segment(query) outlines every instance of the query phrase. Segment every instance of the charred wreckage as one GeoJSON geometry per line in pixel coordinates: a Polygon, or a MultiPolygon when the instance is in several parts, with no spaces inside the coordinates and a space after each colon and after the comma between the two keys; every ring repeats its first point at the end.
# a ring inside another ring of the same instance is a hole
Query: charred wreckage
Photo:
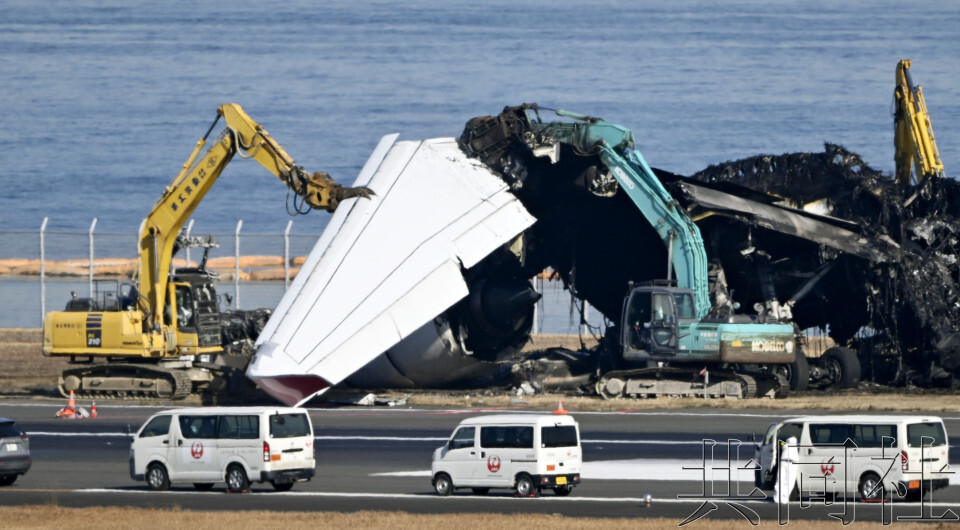
{"type": "Polygon", "coordinates": [[[863,380],[892,385],[955,386],[960,364],[957,238],[960,186],[944,177],[920,89],[909,78],[909,61],[901,61],[897,73],[897,177],[883,175],[840,146],[827,144],[823,152],[761,156],[715,165],[688,177],[650,167],[635,147],[632,131],[599,118],[527,104],[469,120],[459,138],[397,142],[397,134],[383,137],[354,183],[374,191],[371,200],[345,202],[338,210],[258,338],[247,376],[276,398],[289,404],[302,403],[340,383],[365,388],[448,388],[488,384],[506,376],[535,388],[586,387],[605,397],[667,395],[775,396],[810,387],[850,388],[863,380]],[[526,353],[537,296],[528,279],[550,268],[579,303],[589,303],[606,317],[597,348],[526,353]],[[817,353],[807,340],[813,334],[828,334],[835,344],[817,353]]]}
{"type": "MultiPolygon", "coordinates": [[[[651,168],[658,180],[699,228],[709,261],[712,311],[725,311],[732,294],[741,305],[755,309],[757,322],[793,322],[800,353],[808,330],[827,332],[837,345],[818,359],[799,358],[790,366],[766,366],[789,380],[796,391],[813,385],[848,387],[863,379],[893,385],[952,386],[960,364],[960,311],[957,237],[960,185],[935,174],[916,185],[906,185],[869,167],[858,155],[828,143],[823,152],[757,156],[713,166],[687,177],[651,168]]],[[[605,373],[604,358],[622,361],[623,342],[617,340],[628,284],[663,279],[668,250],[626,194],[597,146],[555,142],[545,130],[531,130],[523,115],[543,111],[534,104],[507,108],[499,116],[471,119],[460,139],[460,146],[500,174],[538,221],[526,234],[523,261],[530,272],[551,266],[576,298],[590,302],[611,322],[594,357],[600,374],[605,373]],[[558,150],[544,157],[545,146],[558,150]]],[[[521,362],[515,374],[561,385],[551,365],[558,357],[547,363],[521,362]]],[[[603,122],[595,118],[573,116],[586,126],[603,122]]]]}

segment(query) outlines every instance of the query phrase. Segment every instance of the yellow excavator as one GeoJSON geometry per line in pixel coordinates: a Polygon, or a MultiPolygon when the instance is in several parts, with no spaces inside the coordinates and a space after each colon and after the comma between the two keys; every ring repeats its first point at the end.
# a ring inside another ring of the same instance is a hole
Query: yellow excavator
{"type": "Polygon", "coordinates": [[[370,198],[372,191],[364,187],[350,188],[339,185],[325,172],[306,173],[237,103],[219,106],[216,119],[144,220],[139,230],[138,271],[132,282],[122,284],[116,280],[97,280],[91,298],[71,298],[64,311],[49,312],[43,321],[43,355],[69,357],[73,366],[60,374],[59,389],[66,397],[72,390],[78,397],[148,397],[179,399],[194,393],[225,391],[230,373],[241,370],[243,362],[225,359],[221,338],[221,317],[216,290],[216,274],[205,269],[207,252],[198,267],[172,268],[174,253],[191,242],[179,232],[236,153],[243,158],[253,158],[288,186],[293,193],[293,209],[300,214],[317,208],[333,212],[342,200],[354,197],[370,198]],[[202,157],[197,159],[221,117],[226,125],[202,157]]]}
{"type": "Polygon", "coordinates": [[[910,71],[911,62],[908,58],[898,62],[896,70],[896,86],[894,94],[895,144],[896,179],[903,186],[918,185],[931,176],[943,177],[944,167],[935,140],[930,118],[923,95],[922,87],[914,85],[910,71]]]}

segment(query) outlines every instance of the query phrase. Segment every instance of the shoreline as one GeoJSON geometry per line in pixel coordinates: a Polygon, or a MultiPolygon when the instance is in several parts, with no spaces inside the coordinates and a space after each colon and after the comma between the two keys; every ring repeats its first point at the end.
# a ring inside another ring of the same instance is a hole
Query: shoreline
{"type": "MultiPolygon", "coordinates": [[[[78,279],[91,277],[110,279],[134,278],[139,262],[136,258],[94,258],[92,265],[89,259],[46,260],[21,258],[0,259],[0,277],[38,278],[42,274],[46,277],[55,278],[78,279]]],[[[298,256],[286,260],[280,255],[246,255],[238,257],[219,257],[208,260],[205,268],[215,273],[224,281],[281,281],[294,278],[308,257],[298,256]]],[[[172,262],[173,268],[198,267],[198,261],[175,258],[172,262]]],[[[534,276],[544,280],[552,279],[557,275],[554,271],[547,269],[534,276]]]]}

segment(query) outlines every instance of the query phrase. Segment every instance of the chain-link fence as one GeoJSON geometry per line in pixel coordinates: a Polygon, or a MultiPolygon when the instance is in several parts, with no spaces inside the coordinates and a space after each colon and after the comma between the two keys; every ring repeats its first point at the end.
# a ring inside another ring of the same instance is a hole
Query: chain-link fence
{"type": "MultiPolygon", "coordinates": [[[[61,309],[74,292],[80,296],[93,296],[94,279],[106,275],[121,280],[130,278],[136,265],[139,231],[119,232],[97,232],[97,219],[92,220],[87,230],[48,230],[45,217],[38,230],[0,230],[0,318],[0,327],[35,327],[41,324],[43,316],[47,311],[61,309]]],[[[320,234],[291,234],[294,221],[290,220],[283,232],[269,233],[243,232],[243,222],[239,221],[233,233],[216,233],[200,232],[190,223],[185,230],[188,235],[211,236],[218,246],[210,250],[209,257],[221,276],[221,289],[235,308],[274,307],[297,272],[297,265],[310,251],[320,234]],[[270,274],[251,277],[252,269],[263,263],[272,264],[270,274]],[[253,256],[274,258],[248,261],[253,256]]],[[[204,248],[183,249],[176,257],[181,266],[198,263],[203,258],[204,248]]]]}
{"type": "MultiPolygon", "coordinates": [[[[137,258],[138,232],[134,226],[130,232],[98,232],[95,218],[85,230],[47,230],[46,217],[38,230],[0,230],[0,327],[40,327],[46,312],[62,309],[73,296],[94,296],[94,278],[109,276],[121,281],[131,278],[137,258]]],[[[241,220],[232,233],[203,233],[191,222],[186,229],[188,235],[211,237],[220,245],[210,250],[208,266],[221,276],[219,291],[225,303],[223,308],[249,309],[276,307],[303,259],[313,248],[320,234],[292,234],[292,219],[283,232],[265,233],[244,232],[241,220]]],[[[586,305],[581,308],[573,302],[561,282],[540,280],[534,283],[543,298],[536,308],[534,333],[591,333],[582,322],[581,313],[589,320],[593,334],[602,331],[602,314],[586,305]]],[[[198,263],[203,257],[203,248],[183,249],[176,257],[175,264],[198,263]]]]}

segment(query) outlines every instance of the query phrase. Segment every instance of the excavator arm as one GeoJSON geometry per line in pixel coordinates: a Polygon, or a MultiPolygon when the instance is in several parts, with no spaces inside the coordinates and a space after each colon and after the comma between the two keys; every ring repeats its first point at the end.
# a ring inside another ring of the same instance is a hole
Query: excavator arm
{"type": "MultiPolygon", "coordinates": [[[[696,297],[698,317],[703,318],[710,310],[707,257],[702,238],[698,227],[663,186],[634,145],[633,133],[624,127],[596,118],[561,110],[550,111],[559,116],[573,121],[543,121],[540,116],[541,111],[547,110],[532,103],[509,108],[493,119],[471,120],[459,144],[469,155],[476,156],[489,165],[494,160],[503,159],[510,143],[519,142],[526,145],[534,155],[549,157],[554,164],[558,160],[560,143],[572,146],[576,153],[598,155],[610,174],[599,177],[598,183],[614,178],[650,225],[654,228],[668,250],[668,262],[665,270],[667,280],[675,271],[678,286],[692,289],[696,297]]],[[[512,184],[516,187],[522,186],[522,177],[512,184]]]]}
{"type": "Polygon", "coordinates": [[[294,205],[297,213],[305,213],[311,209],[334,211],[342,200],[357,196],[369,198],[373,192],[365,187],[350,188],[339,185],[325,172],[309,173],[297,164],[263,127],[254,121],[236,104],[226,104],[218,107],[218,115],[204,137],[200,139],[178,175],[167,187],[142,224],[139,241],[139,294],[148,301],[151,309],[146,323],[156,332],[162,328],[162,312],[176,236],[235,154],[245,158],[253,158],[290,188],[302,203],[294,205]],[[225,121],[226,126],[202,157],[196,160],[221,116],[225,121]]]}
{"type": "Polygon", "coordinates": [[[360,196],[368,198],[373,192],[367,187],[346,188],[338,184],[325,172],[307,173],[305,169],[297,164],[263,127],[251,119],[239,105],[230,103],[218,107],[218,115],[224,118],[228,128],[232,130],[241,150],[240,156],[253,158],[269,171],[284,182],[293,191],[312,209],[323,209],[329,212],[335,211],[340,202],[345,199],[360,196]]]}
{"type": "Polygon", "coordinates": [[[927,110],[921,87],[913,84],[910,70],[911,62],[908,58],[898,62],[896,70],[896,86],[894,94],[895,144],[895,158],[897,179],[900,184],[906,186],[920,183],[929,176],[943,176],[944,168],[936,143],[929,114],[927,110]],[[911,173],[915,168],[915,176],[911,173]]]}
{"type": "Polygon", "coordinates": [[[547,145],[559,142],[571,144],[580,152],[598,151],[601,160],[646,220],[658,234],[668,249],[667,280],[676,272],[678,286],[692,288],[697,299],[698,318],[703,318],[710,311],[707,256],[699,229],[656,177],[638,150],[634,149],[634,139],[630,130],[598,118],[590,117],[558,109],[556,115],[576,120],[572,122],[530,122],[531,130],[539,137],[538,142],[547,145]]]}

